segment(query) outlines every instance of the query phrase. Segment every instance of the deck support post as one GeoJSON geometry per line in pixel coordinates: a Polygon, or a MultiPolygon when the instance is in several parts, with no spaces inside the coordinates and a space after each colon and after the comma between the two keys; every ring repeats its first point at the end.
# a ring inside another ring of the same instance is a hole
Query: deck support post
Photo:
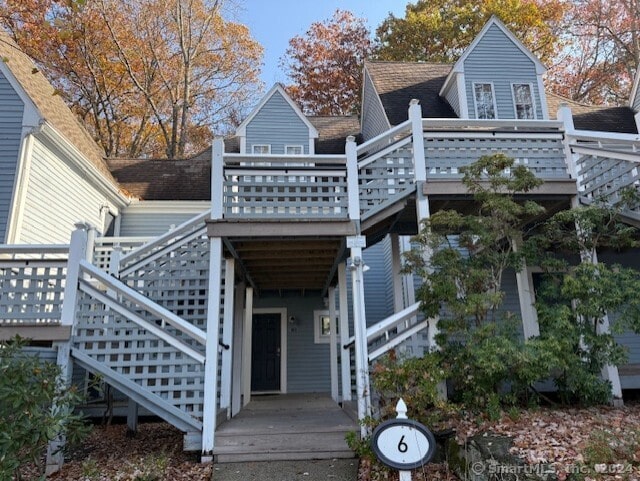
{"type": "Polygon", "coordinates": [[[242,370],[242,407],[246,406],[251,401],[251,360],[252,338],[253,316],[253,287],[247,287],[245,293],[244,331],[243,341],[242,370]]]}
{"type": "Polygon", "coordinates": [[[344,347],[348,344],[350,338],[348,312],[348,295],[347,286],[346,265],[343,261],[338,267],[339,308],[340,334],[340,347],[342,391],[342,398],[343,402],[348,402],[352,400],[351,370],[351,359],[349,349],[344,347]]]}
{"type": "MultiPolygon", "coordinates": [[[[364,300],[363,269],[364,265],[362,257],[362,248],[355,247],[351,249],[350,267],[352,280],[353,314],[355,346],[356,386],[357,394],[358,416],[360,421],[371,415],[371,405],[369,372],[368,349],[366,326],[365,304],[364,300]]],[[[361,425],[361,435],[364,439],[369,433],[367,426],[361,425]]]]}
{"type": "MultiPolygon", "coordinates": [[[[86,259],[88,254],[89,235],[90,225],[83,223],[77,223],[71,237],[70,242],[63,302],[61,310],[61,326],[71,326],[71,336],[73,336],[73,327],[75,323],[78,294],[78,285],[80,273],[80,261],[86,259]]],[[[52,343],[57,350],[57,364],[61,369],[63,383],[70,384],[72,379],[73,363],[71,356],[72,338],[67,341],[52,343]]],[[[48,444],[47,450],[45,471],[47,476],[61,469],[64,459],[62,450],[66,441],[63,436],[59,436],[48,444]]]]}
{"type": "Polygon", "coordinates": [[[138,427],[138,405],[133,399],[129,398],[127,405],[127,435],[132,437],[137,433],[138,427]]]}
{"type": "Polygon", "coordinates": [[[219,331],[222,288],[222,241],[220,237],[210,238],[209,288],[208,293],[206,341],[205,359],[203,422],[202,445],[202,462],[212,461],[215,437],[217,409],[218,357],[219,331]]]}
{"type": "Polygon", "coordinates": [[[406,307],[405,303],[403,285],[402,265],[399,234],[390,234],[391,248],[391,263],[392,275],[393,295],[394,313],[397,313],[406,307]]]}
{"type": "Polygon", "coordinates": [[[220,346],[222,350],[221,363],[221,380],[220,409],[226,410],[226,414],[227,420],[230,416],[232,376],[233,336],[234,307],[235,283],[235,260],[229,257],[225,262],[223,321],[222,346],[220,346]]]}
{"type": "Polygon", "coordinates": [[[241,283],[236,286],[234,309],[233,347],[232,360],[232,387],[231,410],[231,417],[235,416],[240,410],[241,406],[242,388],[242,357],[243,351],[242,347],[243,339],[243,325],[244,319],[243,310],[245,298],[245,284],[241,283]]]}
{"type": "Polygon", "coordinates": [[[336,320],[337,314],[336,310],[335,287],[331,286],[328,290],[329,313],[330,319],[330,360],[331,382],[331,394],[333,399],[336,403],[339,402],[338,364],[337,351],[337,324],[336,320]]]}
{"type": "MultiPolygon", "coordinates": [[[[537,314],[535,307],[535,293],[531,271],[523,260],[522,268],[516,272],[516,279],[521,315],[523,326],[523,330],[524,340],[540,336],[540,331],[537,314]]],[[[523,240],[519,239],[513,241],[513,251],[517,252],[523,240]]]]}

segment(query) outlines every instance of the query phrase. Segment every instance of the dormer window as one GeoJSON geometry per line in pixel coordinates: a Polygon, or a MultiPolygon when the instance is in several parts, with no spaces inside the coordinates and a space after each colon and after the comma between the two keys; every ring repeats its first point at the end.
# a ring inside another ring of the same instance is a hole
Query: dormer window
{"type": "Polygon", "coordinates": [[[533,96],[532,85],[527,83],[514,83],[512,86],[512,90],[514,102],[516,117],[518,119],[535,119],[535,110],[533,96]]]}
{"type": "Polygon", "coordinates": [[[252,153],[254,154],[263,155],[267,155],[271,153],[271,145],[269,144],[253,144],[252,147],[252,153]]]}
{"type": "Polygon", "coordinates": [[[301,145],[286,145],[285,148],[285,155],[302,155],[303,153],[303,146],[301,145]]]}
{"type": "Polygon", "coordinates": [[[495,100],[492,83],[474,83],[474,94],[476,114],[476,119],[493,119],[497,118],[495,100]]]}

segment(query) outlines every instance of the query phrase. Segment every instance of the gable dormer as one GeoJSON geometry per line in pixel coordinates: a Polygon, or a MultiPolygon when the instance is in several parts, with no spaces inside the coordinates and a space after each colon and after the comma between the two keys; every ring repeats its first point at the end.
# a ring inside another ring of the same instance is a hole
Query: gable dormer
{"type": "Polygon", "coordinates": [[[488,22],[456,63],[440,91],[440,95],[445,98],[461,118],[480,119],[547,119],[548,115],[546,99],[542,79],[546,69],[542,64],[513,34],[495,15],[488,22]]]}
{"type": "Polygon", "coordinates": [[[280,84],[275,84],[265,95],[257,106],[235,131],[240,140],[240,154],[300,155],[314,155],[314,141],[318,136],[318,132],[306,117],[280,84]]]}

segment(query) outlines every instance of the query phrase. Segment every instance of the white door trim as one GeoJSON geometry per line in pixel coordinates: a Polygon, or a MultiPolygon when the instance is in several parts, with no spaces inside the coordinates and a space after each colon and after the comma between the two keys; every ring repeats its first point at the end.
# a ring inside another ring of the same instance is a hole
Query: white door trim
{"type": "MultiPolygon", "coordinates": [[[[280,393],[285,394],[287,393],[287,317],[287,308],[254,308],[251,318],[253,324],[253,315],[258,314],[280,314],[281,335],[280,376],[280,393]]],[[[246,357],[242,356],[246,359],[249,359],[249,364],[248,375],[251,376],[251,368],[250,368],[252,360],[251,345],[248,345],[249,351],[246,357]]]]}

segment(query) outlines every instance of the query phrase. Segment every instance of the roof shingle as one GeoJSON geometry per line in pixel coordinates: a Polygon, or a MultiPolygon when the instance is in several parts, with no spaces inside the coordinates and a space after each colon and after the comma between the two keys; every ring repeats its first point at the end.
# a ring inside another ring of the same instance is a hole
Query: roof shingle
{"type": "Polygon", "coordinates": [[[116,184],[104,160],[104,153],[89,134],[79,122],[61,97],[37,67],[31,58],[23,52],[5,32],[0,31],[0,61],[4,61],[6,65],[29,97],[39,112],[40,116],[86,157],[97,170],[111,182],[116,184]]]}

